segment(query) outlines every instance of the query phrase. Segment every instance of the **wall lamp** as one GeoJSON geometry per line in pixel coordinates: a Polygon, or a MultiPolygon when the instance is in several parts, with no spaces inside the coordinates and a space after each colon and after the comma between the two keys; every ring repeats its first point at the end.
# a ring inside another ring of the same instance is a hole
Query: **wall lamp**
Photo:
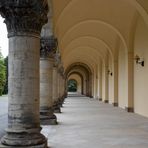
{"type": "Polygon", "coordinates": [[[144,59],[139,57],[137,54],[134,59],[135,59],[136,63],[137,64],[141,64],[139,65],[144,66],[144,59]]]}
{"type": "Polygon", "coordinates": [[[108,71],[108,75],[111,75],[112,77],[113,73],[109,70],[108,71]]]}

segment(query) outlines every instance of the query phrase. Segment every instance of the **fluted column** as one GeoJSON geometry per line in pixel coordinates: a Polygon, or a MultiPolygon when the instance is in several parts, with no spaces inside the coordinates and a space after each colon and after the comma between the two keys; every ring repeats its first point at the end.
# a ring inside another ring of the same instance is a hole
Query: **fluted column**
{"type": "Polygon", "coordinates": [[[0,14],[4,17],[8,32],[9,44],[9,80],[8,109],[9,107],[8,114],[8,127],[6,130],[6,134],[1,140],[2,144],[11,147],[25,147],[25,148],[29,147],[33,148],[34,147],[47,148],[47,141],[45,137],[40,133],[41,130],[39,116],[39,58],[40,52],[39,54],[40,44],[40,35],[41,29],[43,24],[47,22],[47,17],[46,17],[48,9],[47,3],[43,0],[39,0],[35,2],[26,0],[16,0],[18,1],[10,0],[0,0],[0,14]]]}
{"type": "Polygon", "coordinates": [[[53,78],[53,74],[54,60],[54,56],[55,48],[57,48],[53,46],[54,44],[54,39],[51,39],[54,37],[49,37],[51,38],[42,38],[41,41],[41,49],[40,66],[40,116],[41,124],[47,125],[51,124],[52,125],[57,124],[57,119],[55,115],[54,116],[53,103],[53,82],[54,84],[53,78]]]}

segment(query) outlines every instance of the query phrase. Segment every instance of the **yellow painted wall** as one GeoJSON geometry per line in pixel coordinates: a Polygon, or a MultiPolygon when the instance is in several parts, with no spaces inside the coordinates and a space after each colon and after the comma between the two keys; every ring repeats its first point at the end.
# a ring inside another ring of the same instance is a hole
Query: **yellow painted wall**
{"type": "Polygon", "coordinates": [[[137,113],[148,117],[148,27],[140,17],[137,24],[137,27],[135,37],[134,52],[135,56],[136,54],[140,56],[141,57],[143,57],[145,62],[145,66],[143,68],[142,66],[138,64],[138,66],[134,61],[134,104],[135,112],[137,113]]]}
{"type": "MultiPolygon", "coordinates": [[[[113,79],[113,75],[112,76],[109,74],[108,73],[109,81],[109,89],[108,87],[109,91],[109,103],[111,103],[112,105],[114,98],[114,86],[113,79]]],[[[107,70],[111,70],[109,71],[113,73],[111,74],[115,74],[113,72],[112,62],[111,55],[109,57],[109,69],[107,70]]]]}

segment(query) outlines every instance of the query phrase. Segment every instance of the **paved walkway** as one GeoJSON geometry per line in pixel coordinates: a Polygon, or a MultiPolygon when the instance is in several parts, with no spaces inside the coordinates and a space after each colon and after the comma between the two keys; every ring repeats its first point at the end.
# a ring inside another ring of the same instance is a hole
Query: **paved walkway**
{"type": "Polygon", "coordinates": [[[67,99],[62,110],[63,114],[57,114],[58,122],[59,120],[59,125],[55,126],[49,126],[44,127],[42,132],[48,137],[48,143],[51,148],[148,148],[148,119],[138,115],[132,113],[128,113],[120,108],[115,108],[108,104],[100,103],[96,100],[91,99],[84,97],[75,98],[77,97],[72,97],[67,99]]]}
{"type": "MultiPolygon", "coordinates": [[[[136,114],[131,113],[127,113],[127,112],[119,108],[115,108],[108,104],[101,103],[96,100],[85,97],[71,97],[67,98],[63,108],[61,114],[57,114],[58,122],[59,120],[59,125],[51,126],[44,126],[42,132],[47,138],[48,136],[48,141],[50,148],[108,148],[148,148],[148,118],[143,117],[136,114]]],[[[0,103],[2,108],[3,108],[1,113],[0,120],[0,133],[5,129],[1,125],[6,126],[6,121],[5,116],[6,118],[5,110],[6,104],[6,98],[0,99],[0,103]],[[5,107],[1,104],[5,104],[5,107]]]]}
{"type": "Polygon", "coordinates": [[[6,96],[0,96],[0,138],[4,135],[5,131],[4,130],[7,126],[7,122],[8,124],[7,120],[8,121],[7,119],[8,107],[8,97],[6,96]]]}

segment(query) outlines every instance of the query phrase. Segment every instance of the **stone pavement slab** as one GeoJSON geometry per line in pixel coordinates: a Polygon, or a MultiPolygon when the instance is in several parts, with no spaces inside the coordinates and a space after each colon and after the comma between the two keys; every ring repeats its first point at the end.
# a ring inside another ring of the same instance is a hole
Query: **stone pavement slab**
{"type": "MultiPolygon", "coordinates": [[[[148,118],[143,117],[139,115],[132,113],[128,113],[124,110],[119,108],[114,107],[111,105],[100,102],[96,100],[85,97],[71,97],[67,98],[63,108],[61,114],[56,114],[58,119],[59,124],[55,125],[43,126],[42,132],[48,139],[48,145],[52,148],[110,148],[148,148],[148,118]]],[[[0,121],[0,138],[4,134],[4,130],[7,126],[7,98],[3,97],[0,101],[1,112],[0,121]]]]}
{"type": "Polygon", "coordinates": [[[132,113],[127,113],[124,109],[116,108],[111,105],[102,103],[96,100],[85,97],[71,97],[66,99],[66,103],[64,104],[64,108],[62,108],[62,114],[57,114],[58,122],[59,120],[59,125],[53,126],[44,126],[42,133],[47,137],[50,148],[108,148],[148,148],[148,118],[143,117],[139,115],[132,113]]]}
{"type": "Polygon", "coordinates": [[[7,114],[8,112],[8,96],[6,95],[2,96],[0,96],[0,116],[3,115],[7,114]]]}
{"type": "Polygon", "coordinates": [[[4,96],[0,96],[0,138],[4,135],[5,131],[6,126],[7,128],[8,121],[7,117],[8,111],[8,96],[6,95],[4,96]]]}

